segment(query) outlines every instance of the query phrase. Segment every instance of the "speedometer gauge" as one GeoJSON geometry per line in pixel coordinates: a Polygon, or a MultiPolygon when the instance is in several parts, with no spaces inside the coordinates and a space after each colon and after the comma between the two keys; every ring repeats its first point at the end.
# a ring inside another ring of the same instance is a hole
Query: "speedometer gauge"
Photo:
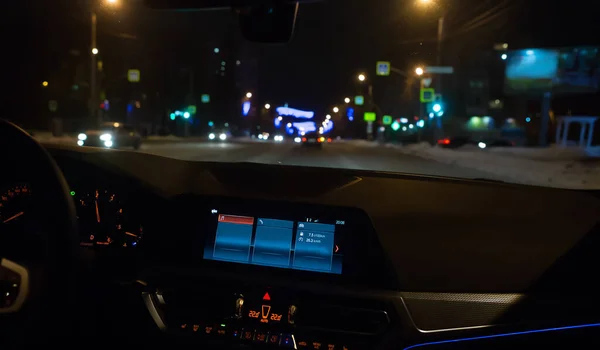
{"type": "Polygon", "coordinates": [[[108,190],[101,189],[97,189],[93,191],[84,193],[77,197],[77,212],[80,230],[80,244],[83,246],[110,246],[133,247],[137,245],[141,239],[143,234],[143,230],[142,225],[138,222],[128,213],[124,207],[120,197],[116,194],[108,190]]]}
{"type": "Polygon", "coordinates": [[[31,192],[29,186],[22,184],[18,184],[3,190],[0,194],[0,224],[9,225],[13,225],[21,223],[30,209],[30,198],[31,192]]]}

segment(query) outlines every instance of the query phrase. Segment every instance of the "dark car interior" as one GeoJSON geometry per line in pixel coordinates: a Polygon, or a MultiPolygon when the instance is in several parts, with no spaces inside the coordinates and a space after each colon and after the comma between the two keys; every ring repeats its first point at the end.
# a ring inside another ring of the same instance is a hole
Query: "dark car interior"
{"type": "Polygon", "coordinates": [[[600,245],[598,222],[600,205],[597,194],[490,182],[335,169],[302,168],[241,163],[233,164],[189,162],[124,151],[62,146],[43,148],[23,131],[4,121],[0,128],[1,152],[8,167],[2,173],[1,242],[2,348],[22,348],[42,344],[82,345],[95,349],[122,343],[148,347],[232,349],[243,348],[339,349],[481,348],[486,349],[598,346],[599,306],[594,276],[600,245]],[[7,145],[20,146],[24,151],[15,156],[7,145]]]}
{"type": "MultiPolygon", "coordinates": [[[[127,345],[142,349],[304,349],[327,350],[381,349],[445,349],[598,348],[600,327],[599,289],[595,273],[600,265],[600,200],[597,192],[555,189],[486,181],[368,171],[238,163],[191,162],[126,151],[74,146],[43,146],[13,124],[0,120],[0,152],[3,161],[0,176],[0,350],[51,347],[97,349],[127,345]]],[[[240,27],[248,39],[261,42],[285,42],[292,36],[298,2],[240,1],[226,2],[240,17],[240,27]]],[[[224,1],[145,0],[148,6],[165,11],[219,7],[224,1]]]]}

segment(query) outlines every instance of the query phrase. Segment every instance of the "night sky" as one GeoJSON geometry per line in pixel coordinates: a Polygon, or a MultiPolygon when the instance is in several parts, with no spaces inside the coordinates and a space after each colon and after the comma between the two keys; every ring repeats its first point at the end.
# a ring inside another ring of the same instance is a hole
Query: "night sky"
{"type": "MultiPolygon", "coordinates": [[[[446,47],[449,55],[464,54],[470,50],[489,49],[494,43],[508,42],[511,48],[600,44],[598,17],[600,10],[592,7],[592,2],[582,4],[573,1],[463,0],[437,0],[440,7],[425,9],[414,6],[415,0],[332,0],[302,5],[299,12],[295,37],[291,43],[282,45],[252,44],[260,54],[259,89],[264,100],[280,101],[317,110],[322,109],[354,91],[356,72],[363,70],[372,73],[375,60],[391,60],[394,66],[408,69],[419,63],[435,62],[436,23],[439,12],[446,11],[446,47]],[[485,21],[486,13],[494,17],[485,21]]],[[[23,0],[6,3],[2,16],[4,45],[5,99],[3,109],[11,118],[38,99],[40,82],[58,74],[70,49],[80,50],[84,56],[89,46],[89,18],[85,0],[23,0]]],[[[234,14],[227,11],[177,12],[154,11],[143,7],[140,0],[122,0],[119,8],[98,10],[98,41],[108,73],[109,67],[133,65],[154,69],[154,62],[167,60],[171,66],[184,66],[204,61],[213,46],[225,37],[228,29],[236,25],[234,14]]],[[[151,88],[165,89],[164,76],[157,74],[151,88]]]]}

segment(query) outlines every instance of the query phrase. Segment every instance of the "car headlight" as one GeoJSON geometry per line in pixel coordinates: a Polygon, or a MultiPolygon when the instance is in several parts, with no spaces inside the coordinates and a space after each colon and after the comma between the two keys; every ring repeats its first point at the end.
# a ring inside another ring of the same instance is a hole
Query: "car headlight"
{"type": "Polygon", "coordinates": [[[223,133],[219,135],[220,140],[226,140],[227,136],[227,135],[223,133]]]}
{"type": "Polygon", "coordinates": [[[77,143],[78,146],[83,146],[84,145],[84,141],[82,140],[78,140],[77,143]]]}
{"type": "MultiPolygon", "coordinates": [[[[111,141],[112,139],[112,135],[107,133],[106,134],[102,134],[99,138],[100,140],[105,141],[111,141]]],[[[108,145],[107,147],[109,147],[108,145]]]]}
{"type": "Polygon", "coordinates": [[[300,137],[295,137],[294,140],[294,142],[298,143],[302,143],[300,142],[302,141],[300,137]]]}
{"type": "Polygon", "coordinates": [[[78,136],[78,140],[85,141],[87,139],[87,135],[84,133],[80,133],[78,136]]]}
{"type": "Polygon", "coordinates": [[[104,143],[105,147],[109,148],[113,146],[113,142],[111,140],[108,140],[104,141],[104,143]]]}
{"type": "Polygon", "coordinates": [[[214,133],[210,133],[209,135],[209,139],[211,140],[215,139],[215,134],[214,133]]]}

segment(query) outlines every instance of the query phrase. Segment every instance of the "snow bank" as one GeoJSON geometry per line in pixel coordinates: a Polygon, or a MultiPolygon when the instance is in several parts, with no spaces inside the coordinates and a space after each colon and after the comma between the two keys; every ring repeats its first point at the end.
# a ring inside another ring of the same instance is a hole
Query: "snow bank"
{"type": "Polygon", "coordinates": [[[396,147],[400,152],[436,161],[442,163],[480,170],[504,179],[508,182],[512,182],[543,186],[577,189],[600,189],[600,159],[586,158],[582,150],[562,149],[557,147],[543,148],[500,148],[482,149],[472,146],[466,146],[455,150],[437,147],[433,147],[426,143],[396,147]]]}

